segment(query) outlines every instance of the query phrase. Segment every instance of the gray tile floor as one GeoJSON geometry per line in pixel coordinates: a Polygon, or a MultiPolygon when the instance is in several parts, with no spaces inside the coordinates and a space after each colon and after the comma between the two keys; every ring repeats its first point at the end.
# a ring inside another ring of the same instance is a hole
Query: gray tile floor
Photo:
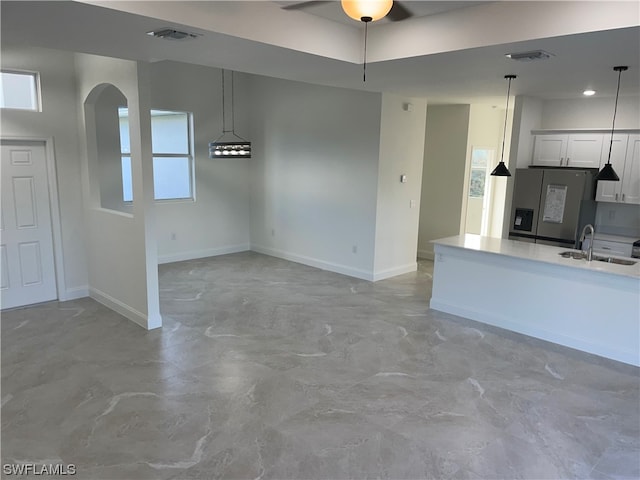
{"type": "Polygon", "coordinates": [[[418,272],[373,284],[250,252],[160,266],[160,282],[164,329],[147,332],[90,299],[61,303],[56,302],[2,313],[2,463],[73,464],[82,479],[303,479],[384,478],[393,479],[640,478],[640,389],[639,369],[429,310],[432,263],[421,262],[418,272]]]}

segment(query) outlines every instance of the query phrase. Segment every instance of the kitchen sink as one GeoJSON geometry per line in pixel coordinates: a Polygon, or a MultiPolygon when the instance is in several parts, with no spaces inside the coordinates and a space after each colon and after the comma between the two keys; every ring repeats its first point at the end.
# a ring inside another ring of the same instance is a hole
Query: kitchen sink
{"type": "Polygon", "coordinates": [[[631,260],[627,260],[619,258],[611,257],[606,257],[595,255],[594,254],[593,259],[594,260],[604,262],[617,264],[622,265],[633,265],[637,262],[631,260]]]}
{"type": "Polygon", "coordinates": [[[564,251],[566,252],[561,252],[558,254],[564,258],[582,259],[586,259],[588,255],[584,252],[578,251],[564,251]]]}
{"type": "MultiPolygon", "coordinates": [[[[593,255],[592,258],[593,261],[597,261],[616,264],[629,266],[637,263],[636,261],[628,260],[620,258],[612,257],[608,257],[597,255],[593,255]]],[[[579,251],[565,251],[558,254],[564,258],[571,258],[579,260],[586,259],[587,257],[587,253],[579,251]]]]}

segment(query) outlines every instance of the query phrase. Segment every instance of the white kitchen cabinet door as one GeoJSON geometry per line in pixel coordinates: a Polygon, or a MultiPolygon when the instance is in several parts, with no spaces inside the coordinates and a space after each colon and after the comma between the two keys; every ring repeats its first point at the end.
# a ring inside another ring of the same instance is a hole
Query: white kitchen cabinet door
{"type": "Polygon", "coordinates": [[[611,181],[598,181],[596,193],[596,201],[609,202],[617,202],[621,200],[621,193],[627,149],[627,143],[629,136],[625,134],[615,134],[613,137],[613,144],[611,144],[611,137],[606,135],[602,152],[602,156],[600,166],[601,169],[607,162],[609,154],[609,148],[611,145],[611,163],[614,170],[622,180],[617,182],[611,181]]]}
{"type": "Polygon", "coordinates": [[[626,155],[625,165],[622,177],[621,194],[620,199],[623,203],[634,204],[640,204],[640,135],[629,135],[628,139],[626,155]]]}
{"type": "Polygon", "coordinates": [[[566,158],[568,138],[568,134],[544,134],[544,135],[535,135],[533,159],[532,164],[538,166],[550,166],[554,167],[563,166],[566,158]]]}
{"type": "Polygon", "coordinates": [[[603,134],[570,134],[568,138],[566,157],[564,166],[580,168],[599,168],[603,146],[603,134]]]}

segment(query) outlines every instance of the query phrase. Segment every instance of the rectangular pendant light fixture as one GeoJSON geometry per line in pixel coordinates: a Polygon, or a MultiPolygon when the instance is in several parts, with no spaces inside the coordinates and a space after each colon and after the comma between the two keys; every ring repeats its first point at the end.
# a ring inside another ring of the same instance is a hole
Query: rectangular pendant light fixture
{"type": "Polygon", "coordinates": [[[241,158],[251,158],[251,142],[246,141],[230,142],[225,142],[218,141],[209,143],[209,158],[222,158],[226,157],[241,158]]]}
{"type": "Polygon", "coordinates": [[[251,142],[241,137],[235,133],[234,116],[234,71],[231,72],[231,130],[226,130],[225,99],[225,70],[222,70],[222,118],[223,128],[222,133],[218,139],[213,142],[209,143],[209,158],[251,158],[252,149],[251,142]]]}

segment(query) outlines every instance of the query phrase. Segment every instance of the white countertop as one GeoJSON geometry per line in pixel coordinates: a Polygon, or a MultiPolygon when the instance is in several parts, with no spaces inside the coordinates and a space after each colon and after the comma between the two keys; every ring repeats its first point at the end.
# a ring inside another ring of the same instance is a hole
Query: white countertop
{"type": "Polygon", "coordinates": [[[608,263],[600,261],[588,261],[561,257],[560,252],[574,250],[566,247],[557,247],[505,239],[479,236],[479,235],[466,234],[434,240],[433,244],[460,248],[524,259],[580,269],[587,271],[616,275],[640,279],[640,260],[632,259],[637,263],[631,266],[608,263]]]}

